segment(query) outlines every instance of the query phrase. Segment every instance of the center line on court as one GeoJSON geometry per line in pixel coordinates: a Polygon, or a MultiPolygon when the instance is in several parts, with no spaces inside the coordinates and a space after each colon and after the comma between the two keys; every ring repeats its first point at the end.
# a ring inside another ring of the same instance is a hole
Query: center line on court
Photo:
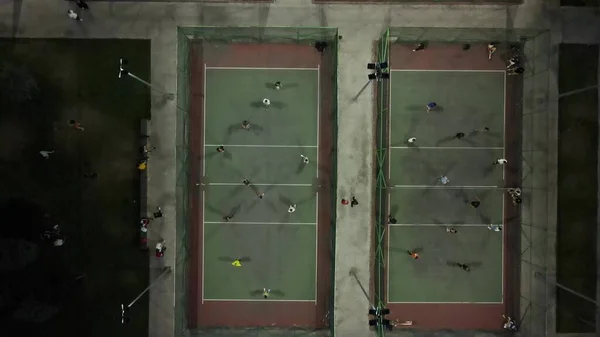
{"type": "Polygon", "coordinates": [[[418,149],[445,150],[504,150],[504,147],[434,147],[414,146],[392,146],[389,148],[394,149],[415,149],[420,150],[418,149]]]}
{"type": "Polygon", "coordinates": [[[458,186],[436,185],[393,185],[394,188],[403,188],[424,189],[496,189],[501,187],[495,186],[458,186]]]}
{"type": "MultiPolygon", "coordinates": [[[[279,184],[259,183],[252,183],[249,185],[256,186],[278,186],[299,187],[310,187],[315,186],[312,184],[285,184],[287,183],[279,184]]],[[[241,186],[245,184],[241,183],[207,183],[207,185],[212,186],[241,186]]]]}
{"type": "Polygon", "coordinates": [[[213,147],[224,146],[225,148],[230,147],[254,147],[261,148],[259,147],[270,148],[316,148],[319,146],[315,145],[276,145],[262,144],[264,145],[258,144],[206,144],[205,147],[213,147]]]}
{"type": "Polygon", "coordinates": [[[501,226],[501,224],[493,224],[495,223],[487,224],[455,224],[451,223],[447,224],[442,223],[436,224],[423,224],[419,223],[407,224],[401,224],[398,223],[394,224],[387,224],[391,227],[486,227],[490,225],[497,225],[501,226]]]}
{"type": "Polygon", "coordinates": [[[318,224],[315,223],[295,223],[289,222],[291,223],[279,222],[237,222],[231,221],[227,222],[223,221],[206,221],[203,223],[208,224],[230,224],[251,225],[309,225],[313,226],[318,224]]]}

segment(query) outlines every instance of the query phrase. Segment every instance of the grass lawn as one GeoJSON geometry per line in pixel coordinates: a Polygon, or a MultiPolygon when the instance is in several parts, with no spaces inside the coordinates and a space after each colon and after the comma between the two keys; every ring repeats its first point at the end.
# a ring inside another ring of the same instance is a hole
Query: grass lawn
{"type": "Polygon", "coordinates": [[[2,237],[11,236],[34,242],[39,251],[37,259],[27,266],[10,272],[0,284],[0,314],[4,329],[18,329],[20,336],[36,333],[45,336],[147,336],[148,316],[148,299],[143,297],[133,309],[131,323],[123,327],[120,323],[120,304],[129,302],[148,285],[148,254],[140,251],[138,243],[140,182],[136,162],[140,155],[140,119],[150,117],[150,96],[148,88],[130,78],[117,79],[119,57],[129,58],[131,73],[148,80],[150,69],[150,42],[138,40],[68,40],[0,39],[0,64],[11,64],[13,69],[20,69],[36,82],[39,93],[24,104],[5,104],[8,98],[3,96],[0,114],[0,203],[5,220],[2,224],[2,237]],[[50,303],[59,309],[57,313],[43,322],[33,324],[13,318],[15,312],[22,304],[22,297],[32,297],[41,302],[50,303]],[[67,239],[61,248],[39,241],[39,234],[47,225],[59,224],[67,239]],[[71,119],[79,120],[86,131],[76,131],[66,124],[71,119]],[[47,161],[39,155],[39,150],[54,150],[47,161]],[[94,180],[82,175],[93,171],[99,174],[94,180]]]}
{"type": "MultiPolygon", "coordinates": [[[[569,96],[559,99],[558,203],[557,264],[557,282],[591,298],[596,298],[597,213],[598,201],[597,195],[598,100],[597,89],[569,96]]],[[[559,79],[559,92],[563,93],[597,84],[598,62],[598,46],[561,44],[560,48],[559,79]]],[[[574,333],[595,332],[595,306],[567,292],[557,289],[557,333],[574,333]]]]}

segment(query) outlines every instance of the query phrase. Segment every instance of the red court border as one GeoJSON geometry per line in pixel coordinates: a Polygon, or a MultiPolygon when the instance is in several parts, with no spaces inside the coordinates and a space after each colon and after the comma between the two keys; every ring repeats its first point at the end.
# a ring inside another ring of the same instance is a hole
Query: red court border
{"type": "Polygon", "coordinates": [[[319,128],[319,178],[321,186],[319,194],[317,265],[317,305],[313,302],[257,301],[202,301],[202,218],[202,192],[199,187],[190,192],[191,223],[190,221],[191,259],[189,273],[189,328],[196,328],[226,326],[231,327],[246,327],[253,326],[327,328],[331,294],[331,272],[332,268],[331,235],[331,199],[332,159],[330,153],[333,146],[333,108],[332,95],[334,72],[333,56],[327,52],[319,53],[311,45],[281,44],[231,44],[215,46],[209,46],[200,42],[193,42],[190,54],[191,64],[191,86],[190,147],[193,158],[191,170],[191,186],[203,179],[203,143],[204,65],[216,67],[316,68],[320,65],[320,105],[319,128]]]}
{"type": "MultiPolygon", "coordinates": [[[[505,193],[504,208],[504,225],[503,238],[504,242],[503,303],[494,304],[464,303],[389,303],[388,307],[391,311],[390,319],[400,322],[412,320],[414,329],[451,329],[462,330],[467,329],[502,330],[502,314],[518,318],[519,306],[520,272],[519,268],[520,252],[520,210],[512,204],[510,197],[505,193]]],[[[413,52],[414,45],[391,44],[389,51],[391,69],[455,70],[506,70],[506,56],[501,54],[501,47],[490,61],[487,56],[487,44],[471,45],[470,50],[464,52],[462,44],[431,44],[423,51],[413,52]]],[[[515,104],[521,99],[522,87],[522,76],[506,76],[505,101],[505,129],[504,139],[505,155],[509,165],[504,165],[505,187],[520,186],[520,153],[521,107],[515,104]]],[[[387,292],[387,270],[384,287],[387,292]]],[[[387,236],[384,241],[387,246],[387,236]]]]}

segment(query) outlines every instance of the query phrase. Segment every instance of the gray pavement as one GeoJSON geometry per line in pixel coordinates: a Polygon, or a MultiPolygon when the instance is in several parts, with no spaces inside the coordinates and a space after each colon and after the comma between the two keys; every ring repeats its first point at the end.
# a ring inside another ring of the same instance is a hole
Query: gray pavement
{"type": "MultiPolygon", "coordinates": [[[[338,197],[355,195],[360,204],[356,209],[339,205],[337,223],[336,250],[335,330],[338,337],[361,337],[373,335],[367,328],[365,312],[369,305],[358,285],[349,275],[349,270],[354,267],[361,282],[368,285],[372,274],[372,237],[374,186],[374,101],[373,92],[367,90],[356,100],[352,100],[365,83],[364,64],[374,59],[373,43],[387,26],[440,27],[536,28],[550,28],[553,47],[562,42],[577,43],[598,43],[600,38],[600,19],[592,8],[558,8],[558,0],[526,0],[522,6],[390,5],[314,5],[308,0],[277,0],[272,5],[228,4],[116,2],[92,2],[90,11],[82,14],[83,23],[68,19],[66,12],[74,4],[60,0],[27,0],[11,2],[0,0],[0,36],[36,38],[125,38],[152,39],[152,82],[176,93],[176,27],[205,25],[226,26],[338,26],[341,36],[338,78],[339,94],[338,197]]],[[[522,208],[524,221],[547,224],[547,230],[535,230],[531,227],[524,227],[524,233],[536,243],[524,254],[521,310],[528,315],[522,336],[554,336],[554,290],[545,275],[554,275],[554,252],[556,217],[551,211],[556,206],[557,90],[557,47],[548,56],[549,97],[537,81],[530,81],[525,89],[527,97],[524,108],[524,190],[530,202],[522,208]]],[[[162,227],[151,229],[151,239],[165,238],[169,250],[161,263],[176,267],[175,252],[176,186],[175,154],[176,116],[175,101],[163,102],[158,94],[153,96],[151,129],[154,145],[158,146],[148,171],[148,207],[160,205],[166,215],[162,227]]],[[[173,337],[174,319],[174,272],[150,291],[150,336],[173,337]]],[[[151,277],[157,277],[160,272],[153,257],[151,277]]],[[[393,334],[420,336],[407,331],[393,334]]]]}

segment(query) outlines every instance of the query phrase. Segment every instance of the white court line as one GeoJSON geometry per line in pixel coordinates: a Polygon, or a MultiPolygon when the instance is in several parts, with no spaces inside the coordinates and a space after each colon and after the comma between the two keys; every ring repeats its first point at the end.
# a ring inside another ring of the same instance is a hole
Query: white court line
{"type": "Polygon", "coordinates": [[[295,223],[287,222],[289,223],[281,222],[235,222],[231,221],[227,222],[223,221],[206,221],[205,224],[229,224],[250,225],[294,225],[298,226],[303,225],[313,225],[311,226],[318,225],[315,223],[295,223]]]}
{"type": "Polygon", "coordinates": [[[205,299],[206,302],[315,302],[315,300],[297,300],[275,299],[266,299],[263,298],[259,299],[205,299]]]}
{"type": "Polygon", "coordinates": [[[392,187],[397,188],[402,188],[425,189],[504,189],[498,186],[458,186],[438,185],[395,185],[392,187]]]}
{"type": "MultiPolygon", "coordinates": [[[[506,158],[505,152],[506,144],[506,103],[507,93],[506,89],[507,83],[507,75],[505,70],[503,80],[504,78],[504,83],[503,98],[504,96],[503,105],[503,114],[504,119],[503,124],[503,142],[504,146],[503,151],[503,157],[501,158],[506,158]]],[[[503,180],[505,180],[505,168],[503,165],[502,170],[503,180]]]]}
{"type": "MultiPolygon", "coordinates": [[[[418,223],[406,224],[401,224],[395,223],[397,224],[389,224],[390,227],[486,227],[490,225],[490,224],[422,224],[418,223]]],[[[491,224],[493,225],[499,225],[497,224],[491,224]]]]}
{"type": "Polygon", "coordinates": [[[202,295],[202,299],[201,303],[203,304],[204,302],[205,280],[205,264],[206,266],[205,259],[205,221],[204,223],[205,215],[205,193],[206,192],[202,191],[202,208],[203,220],[201,225],[202,227],[202,289],[201,291],[202,295]]]}
{"type": "MultiPolygon", "coordinates": [[[[202,226],[202,286],[201,294],[202,298],[201,303],[204,303],[205,281],[205,241],[204,243],[205,237],[204,223],[205,217],[205,191],[202,191],[202,213],[203,217],[201,226],[202,226]]],[[[203,124],[202,128],[203,134],[203,143],[201,144],[206,144],[206,117],[207,113],[206,106],[207,74],[206,67],[206,63],[204,63],[203,82],[203,124]]],[[[200,180],[206,171],[206,160],[202,160],[203,164],[202,175],[199,179],[200,180]]]]}
{"type": "Polygon", "coordinates": [[[402,302],[388,301],[389,304],[442,304],[440,305],[447,304],[471,304],[475,305],[479,304],[483,305],[486,304],[503,304],[503,302],[452,302],[402,302]]]}
{"type": "MultiPolygon", "coordinates": [[[[314,185],[310,184],[285,184],[287,183],[281,184],[261,183],[251,183],[251,185],[256,186],[277,186],[298,187],[311,187],[314,185]]],[[[209,183],[205,185],[212,186],[244,186],[244,184],[242,183],[209,183]]]]}
{"type": "Polygon", "coordinates": [[[422,150],[420,149],[435,150],[504,150],[504,147],[436,147],[408,146],[390,146],[391,149],[417,149],[422,150]]]}
{"type": "MultiPolygon", "coordinates": [[[[388,167],[388,171],[385,177],[388,181],[391,181],[391,157],[392,153],[391,149],[392,139],[392,95],[392,77],[393,73],[390,71],[390,78],[387,83],[388,83],[388,93],[387,97],[390,101],[383,104],[388,104],[388,126],[387,124],[388,132],[388,147],[391,151],[387,151],[388,167]]],[[[386,289],[386,302],[390,303],[389,302],[390,286],[390,256],[389,249],[386,249],[387,253],[386,260],[386,289]]],[[[387,206],[387,215],[391,215],[391,195],[386,190],[387,206]]],[[[390,237],[389,232],[384,234],[387,235],[387,247],[390,248],[390,237]]],[[[386,226],[384,230],[388,230],[386,226]]],[[[389,59],[385,61],[389,61],[389,59]]]]}
{"type": "Polygon", "coordinates": [[[229,147],[251,147],[262,148],[260,147],[269,148],[316,148],[319,146],[317,145],[280,145],[260,144],[206,144],[203,146],[208,147],[216,147],[220,146],[229,147]]]}
{"type": "Polygon", "coordinates": [[[227,67],[209,66],[205,68],[211,70],[258,70],[262,71],[269,70],[291,70],[289,71],[307,70],[318,71],[318,68],[284,68],[272,67],[274,68],[266,67],[227,67]]]}
{"type": "MultiPolygon", "coordinates": [[[[318,227],[319,211],[319,194],[317,190],[315,200],[316,204],[315,211],[316,212],[315,217],[316,226],[315,231],[315,291],[315,306],[317,305],[318,295],[318,245],[319,231],[318,227]]],[[[316,134],[317,132],[317,137],[316,172],[316,177],[318,181],[319,175],[319,154],[318,147],[320,139],[320,127],[319,129],[320,121],[320,103],[321,105],[320,96],[320,65],[318,65],[317,70],[317,127],[316,134]]]]}
{"type": "Polygon", "coordinates": [[[474,73],[472,72],[487,73],[496,73],[507,72],[504,70],[485,70],[455,69],[436,69],[438,70],[432,69],[393,69],[390,71],[395,72],[469,72],[474,73]]]}

